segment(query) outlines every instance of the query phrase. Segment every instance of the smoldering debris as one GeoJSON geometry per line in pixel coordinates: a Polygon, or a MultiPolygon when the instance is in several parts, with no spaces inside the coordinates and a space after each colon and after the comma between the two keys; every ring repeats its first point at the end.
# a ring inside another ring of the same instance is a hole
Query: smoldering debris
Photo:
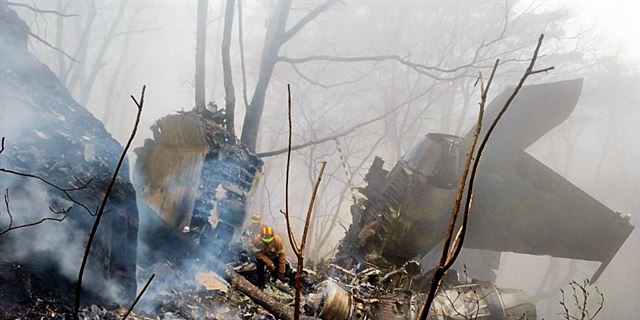
{"type": "MultiPolygon", "coordinates": [[[[166,234],[218,254],[222,252],[244,223],[246,208],[260,179],[263,162],[252,152],[239,142],[236,137],[225,129],[224,110],[218,110],[216,105],[211,103],[207,108],[169,115],[155,122],[151,128],[154,138],[145,140],[144,146],[135,150],[138,157],[135,167],[134,183],[147,210],[141,210],[144,219],[141,234],[142,242],[151,250],[165,252],[167,242],[157,241],[156,236],[160,230],[166,234]],[[163,223],[153,223],[154,217],[160,217],[163,223]],[[148,220],[144,214],[152,215],[148,220]]],[[[182,246],[177,251],[185,255],[192,251],[188,246],[182,246]]],[[[176,255],[166,254],[161,259],[175,259],[176,255]]]]}
{"type": "MultiPolygon", "coordinates": [[[[0,80],[2,87],[0,97],[1,135],[6,138],[4,151],[0,156],[0,168],[40,177],[1,173],[0,180],[1,189],[11,195],[9,204],[15,213],[17,223],[26,224],[47,217],[68,216],[64,221],[51,221],[4,234],[0,240],[0,265],[19,263],[26,271],[20,274],[25,277],[19,287],[28,288],[29,295],[56,296],[61,302],[73,298],[75,281],[95,210],[102,199],[122,149],[120,145],[88,110],[76,102],[50,68],[33,55],[28,46],[29,29],[13,10],[8,9],[6,1],[0,1],[0,80]]],[[[135,192],[130,180],[126,162],[116,180],[112,194],[107,203],[107,211],[90,256],[84,288],[92,293],[85,296],[85,303],[102,303],[126,301],[135,295],[135,271],[137,243],[138,212],[135,203],[135,192]]],[[[7,221],[3,219],[1,226],[5,231],[7,221]]],[[[0,282],[0,287],[4,287],[7,282],[0,282]]]]}
{"type": "MultiPolygon", "coordinates": [[[[182,282],[181,290],[172,289],[168,287],[158,288],[163,279],[150,287],[150,294],[143,297],[136,310],[129,314],[128,319],[152,320],[159,319],[248,319],[254,320],[263,319],[275,319],[267,311],[255,303],[248,297],[239,291],[227,287],[223,284],[215,288],[208,287],[191,274],[186,274],[179,272],[173,272],[173,276],[182,282]]],[[[22,304],[0,304],[0,319],[68,319],[71,309],[60,300],[53,296],[45,297],[26,290],[19,291],[17,287],[11,290],[0,290],[0,301],[7,302],[9,297],[15,297],[17,292],[22,292],[22,304]]],[[[93,304],[83,308],[80,313],[80,319],[86,320],[101,319],[121,319],[128,309],[130,305],[122,304],[93,304]]],[[[26,276],[17,264],[10,270],[2,270],[2,274],[12,274],[18,277],[26,276]]],[[[172,270],[172,265],[158,266],[157,270],[172,270]]],[[[11,281],[3,277],[2,281],[11,281]]]]}

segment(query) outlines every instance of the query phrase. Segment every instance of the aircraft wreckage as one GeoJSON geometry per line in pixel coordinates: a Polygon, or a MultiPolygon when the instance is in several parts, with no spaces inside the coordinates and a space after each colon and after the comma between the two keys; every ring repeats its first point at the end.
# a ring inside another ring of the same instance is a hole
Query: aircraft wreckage
{"type": "MultiPolygon", "coordinates": [[[[367,185],[359,190],[359,196],[351,208],[353,221],[332,260],[321,270],[311,271],[306,289],[305,314],[322,319],[415,319],[432,273],[423,269],[418,261],[439,245],[444,235],[462,165],[463,154],[471,138],[471,132],[462,137],[430,132],[389,170],[383,169],[384,161],[376,156],[365,178],[367,185]]],[[[473,212],[465,244],[466,248],[549,256],[601,262],[592,278],[595,282],[634,228],[628,219],[611,210],[529,155],[525,149],[565,120],[575,108],[582,88],[582,79],[524,86],[497,128],[486,150],[478,172],[473,212]]],[[[227,250],[245,221],[247,204],[261,174],[262,161],[241,145],[233,135],[226,132],[220,111],[212,108],[170,115],[158,121],[153,127],[154,137],[138,150],[136,187],[150,216],[161,217],[154,228],[142,228],[141,239],[154,238],[154,259],[191,259],[206,251],[218,256],[227,250]]],[[[522,290],[501,288],[490,281],[473,280],[453,270],[445,276],[444,284],[433,305],[432,319],[536,319],[535,303],[522,290]]],[[[511,91],[507,90],[492,101],[484,114],[487,121],[493,120],[511,91]]],[[[488,268],[480,265],[471,268],[488,268]]]]}

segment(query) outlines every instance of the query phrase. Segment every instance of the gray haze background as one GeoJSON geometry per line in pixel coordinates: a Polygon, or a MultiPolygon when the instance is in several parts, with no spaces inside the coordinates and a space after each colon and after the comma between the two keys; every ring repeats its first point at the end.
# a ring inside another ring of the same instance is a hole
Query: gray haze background
{"type": "MultiPolygon", "coordinates": [[[[628,1],[347,1],[337,4],[314,20],[282,48],[279,54],[291,57],[323,55],[344,57],[394,55],[416,62],[448,68],[468,64],[481,44],[492,42],[477,53],[482,61],[457,73],[454,80],[436,80],[392,61],[351,63],[315,62],[295,65],[279,62],[269,85],[257,151],[268,151],[286,146],[286,84],[291,82],[294,102],[294,143],[303,143],[346,130],[361,122],[398,108],[397,112],[341,138],[295,152],[292,167],[292,207],[302,215],[320,159],[329,161],[314,221],[309,252],[314,259],[329,255],[350,222],[351,187],[363,186],[363,177],[375,154],[383,158],[390,167],[418,139],[430,131],[463,135],[477,116],[478,89],[473,86],[478,70],[487,72],[495,57],[503,60],[490,99],[519,78],[541,32],[546,35],[537,67],[556,66],[553,72],[530,77],[530,83],[585,77],[585,86],[575,113],[563,124],[529,148],[532,155],[611,208],[631,215],[632,223],[637,225],[640,208],[640,120],[639,43],[631,30],[638,30],[638,4],[628,1]]],[[[147,84],[146,107],[136,145],[152,135],[148,127],[161,116],[193,108],[196,13],[196,1],[20,1],[42,9],[52,9],[80,15],[64,18],[49,14],[37,14],[25,8],[14,7],[36,35],[78,58],[76,64],[32,37],[31,48],[62,79],[77,100],[94,114],[119,141],[127,139],[136,110],[129,97],[147,84]]],[[[503,254],[497,284],[522,289],[539,298],[539,314],[546,319],[559,319],[558,291],[571,280],[581,280],[594,273],[597,263],[515,254],[503,254]]],[[[640,319],[640,238],[635,230],[597,283],[607,297],[600,319],[640,319]]],[[[266,26],[277,2],[273,1],[242,1],[246,74],[249,99],[258,73],[266,26]]],[[[284,156],[265,158],[265,175],[252,206],[279,230],[284,231],[284,222],[278,211],[283,207],[284,156]]],[[[206,83],[208,100],[224,105],[220,49],[222,36],[224,1],[209,1],[206,83]]],[[[236,131],[240,133],[244,111],[236,10],[231,51],[236,100],[236,131]]],[[[289,25],[320,4],[316,1],[295,1],[290,14],[289,25]]]]}

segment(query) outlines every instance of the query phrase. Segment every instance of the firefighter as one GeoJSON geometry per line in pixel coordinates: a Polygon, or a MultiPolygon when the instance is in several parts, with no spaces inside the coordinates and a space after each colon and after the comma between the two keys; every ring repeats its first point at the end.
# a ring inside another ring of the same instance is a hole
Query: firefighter
{"type": "Polygon", "coordinates": [[[283,242],[281,238],[273,232],[272,228],[268,226],[263,226],[259,234],[254,237],[254,250],[256,261],[258,286],[264,289],[266,272],[268,271],[282,281],[285,281],[286,260],[283,242]]]}

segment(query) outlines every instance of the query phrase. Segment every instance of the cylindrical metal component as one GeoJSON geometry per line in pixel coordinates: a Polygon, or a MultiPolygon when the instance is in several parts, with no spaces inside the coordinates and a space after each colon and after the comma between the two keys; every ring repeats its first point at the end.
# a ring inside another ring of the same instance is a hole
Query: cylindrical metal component
{"type": "Polygon", "coordinates": [[[327,320],[341,320],[350,318],[352,300],[349,292],[340,286],[333,280],[326,280],[319,285],[321,289],[319,293],[320,295],[319,308],[317,316],[322,319],[327,320]]]}

